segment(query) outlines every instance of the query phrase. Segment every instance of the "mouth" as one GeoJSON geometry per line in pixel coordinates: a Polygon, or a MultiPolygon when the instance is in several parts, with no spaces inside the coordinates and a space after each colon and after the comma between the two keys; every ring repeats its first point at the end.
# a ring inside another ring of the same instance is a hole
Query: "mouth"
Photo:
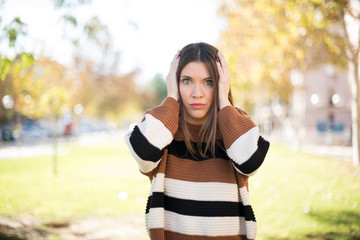
{"type": "Polygon", "coordinates": [[[199,103],[195,103],[191,104],[191,107],[198,109],[204,108],[205,106],[205,104],[199,103]]]}

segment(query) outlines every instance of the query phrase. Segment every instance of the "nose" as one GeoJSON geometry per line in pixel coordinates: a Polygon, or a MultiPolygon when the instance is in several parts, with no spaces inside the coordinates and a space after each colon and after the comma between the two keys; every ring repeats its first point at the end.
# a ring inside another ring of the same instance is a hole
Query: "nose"
{"type": "Polygon", "coordinates": [[[201,98],[203,97],[203,93],[201,84],[193,84],[192,95],[193,98],[201,98]]]}

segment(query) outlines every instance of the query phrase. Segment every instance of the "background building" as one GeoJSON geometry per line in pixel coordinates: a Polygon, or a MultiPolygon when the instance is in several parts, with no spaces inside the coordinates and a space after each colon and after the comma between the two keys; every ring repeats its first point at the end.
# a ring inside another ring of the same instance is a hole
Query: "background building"
{"type": "Polygon", "coordinates": [[[303,124],[304,132],[303,141],[305,142],[332,145],[351,145],[351,95],[347,73],[342,71],[338,73],[332,65],[315,70],[306,72],[303,77],[304,79],[304,85],[303,89],[304,93],[304,111],[303,124]]]}

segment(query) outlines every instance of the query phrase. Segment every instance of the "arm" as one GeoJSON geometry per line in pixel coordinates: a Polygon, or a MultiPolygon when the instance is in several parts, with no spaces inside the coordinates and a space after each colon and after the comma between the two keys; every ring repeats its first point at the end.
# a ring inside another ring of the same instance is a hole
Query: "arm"
{"type": "Polygon", "coordinates": [[[179,104],[175,99],[168,97],[162,103],[162,104],[146,112],[144,120],[135,126],[133,130],[125,136],[125,140],[129,147],[131,153],[137,162],[142,173],[148,173],[155,169],[158,165],[164,152],[165,147],[172,142],[174,135],[178,128],[179,104]]]}
{"type": "Polygon", "coordinates": [[[164,148],[172,142],[174,135],[178,128],[179,109],[177,84],[176,79],[176,71],[178,66],[180,55],[180,51],[178,51],[172,60],[169,73],[167,77],[167,84],[168,96],[162,103],[162,104],[146,112],[144,120],[136,126],[130,133],[126,135],[125,140],[133,156],[136,160],[139,166],[140,171],[145,174],[149,173],[157,167],[164,153],[164,148]]]}
{"type": "Polygon", "coordinates": [[[239,111],[231,105],[228,95],[230,90],[230,76],[227,63],[223,55],[219,51],[218,55],[220,59],[216,61],[219,74],[219,104],[220,110],[218,113],[218,123],[220,131],[223,137],[224,144],[228,155],[233,162],[233,164],[236,170],[245,175],[253,175],[263,162],[269,147],[269,143],[260,136],[258,127],[254,124],[252,120],[242,112],[239,111]]]}
{"type": "Polygon", "coordinates": [[[222,135],[225,147],[229,158],[231,159],[236,170],[245,175],[253,175],[263,162],[269,147],[269,142],[259,135],[259,130],[258,128],[249,117],[242,114],[233,106],[227,106],[218,112],[219,129],[222,135]]]}

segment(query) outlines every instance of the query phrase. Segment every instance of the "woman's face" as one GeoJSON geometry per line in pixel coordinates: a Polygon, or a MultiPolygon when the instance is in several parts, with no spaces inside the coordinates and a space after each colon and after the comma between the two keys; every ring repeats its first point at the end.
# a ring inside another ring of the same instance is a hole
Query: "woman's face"
{"type": "Polygon", "coordinates": [[[198,125],[204,123],[206,119],[208,113],[213,101],[213,83],[208,70],[205,64],[201,62],[190,62],[183,68],[180,74],[179,88],[180,94],[181,99],[185,109],[185,118],[189,123],[198,125]]]}

